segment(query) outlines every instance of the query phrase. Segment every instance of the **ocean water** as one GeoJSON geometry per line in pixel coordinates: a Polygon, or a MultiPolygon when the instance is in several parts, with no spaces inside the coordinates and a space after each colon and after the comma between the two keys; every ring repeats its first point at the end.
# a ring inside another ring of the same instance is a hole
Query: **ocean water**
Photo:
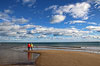
{"type": "MultiPolygon", "coordinates": [[[[36,59],[39,55],[34,53],[33,55],[33,53],[31,54],[23,51],[26,50],[27,50],[27,44],[29,43],[25,42],[1,42],[0,45],[0,65],[10,65],[8,64],[16,65],[20,66],[21,65],[35,66],[35,63],[34,63],[36,59]]],[[[40,42],[36,43],[33,43],[34,45],[34,49],[32,50],[57,50],[72,51],[76,51],[87,52],[96,53],[100,53],[100,42],[40,42]]],[[[29,42],[31,43],[33,42],[29,42]]]]}
{"type": "MultiPolygon", "coordinates": [[[[74,50],[77,49],[77,51],[82,50],[83,50],[83,49],[88,51],[88,49],[95,50],[100,50],[100,42],[39,42],[35,43],[29,42],[33,44],[34,44],[34,50],[40,50],[44,49],[49,50],[47,49],[53,50],[51,49],[55,50],[53,49],[58,50],[72,50],[70,49],[74,50]]],[[[23,50],[27,50],[27,44],[29,43],[25,42],[3,42],[1,43],[0,44],[0,49],[11,49],[15,51],[23,52],[23,50]]]]}
{"type": "Polygon", "coordinates": [[[28,43],[32,43],[37,46],[100,46],[100,42],[0,42],[0,46],[2,44],[14,45],[12,46],[16,45],[14,46],[18,45],[17,46],[23,45],[27,45],[28,43]]]}

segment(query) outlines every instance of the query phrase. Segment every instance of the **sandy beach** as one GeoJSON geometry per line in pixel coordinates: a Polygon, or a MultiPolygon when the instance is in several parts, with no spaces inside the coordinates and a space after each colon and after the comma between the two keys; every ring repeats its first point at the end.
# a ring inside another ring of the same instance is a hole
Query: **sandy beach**
{"type": "Polygon", "coordinates": [[[37,58],[36,62],[36,66],[100,66],[100,54],[91,53],[83,52],[69,51],[55,50],[36,50],[32,51],[28,51],[26,52],[38,53],[41,55],[37,58]]]}

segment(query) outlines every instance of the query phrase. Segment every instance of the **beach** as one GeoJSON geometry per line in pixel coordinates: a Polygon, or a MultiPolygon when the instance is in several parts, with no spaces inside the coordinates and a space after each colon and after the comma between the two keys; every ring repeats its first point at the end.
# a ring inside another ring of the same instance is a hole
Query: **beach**
{"type": "Polygon", "coordinates": [[[39,53],[40,55],[37,59],[35,63],[36,63],[36,66],[100,66],[100,54],[91,53],[85,52],[71,51],[56,50],[36,50],[32,51],[28,51],[26,52],[35,53],[39,53]]]}
{"type": "Polygon", "coordinates": [[[36,43],[38,44],[34,43],[33,42],[34,46],[33,50],[29,51],[28,51],[27,47],[27,43],[1,43],[0,46],[0,66],[99,66],[100,64],[100,57],[99,59],[100,55],[100,43],[36,43]]]}

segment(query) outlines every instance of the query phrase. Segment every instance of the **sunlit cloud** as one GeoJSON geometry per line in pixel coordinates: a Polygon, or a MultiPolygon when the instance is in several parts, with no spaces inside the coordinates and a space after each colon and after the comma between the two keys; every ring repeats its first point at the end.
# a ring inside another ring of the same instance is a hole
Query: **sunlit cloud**
{"type": "Polygon", "coordinates": [[[76,20],[72,21],[70,21],[70,24],[72,24],[79,23],[77,24],[82,23],[86,23],[86,21],[76,20]]]}
{"type": "Polygon", "coordinates": [[[9,14],[13,13],[13,11],[9,9],[5,9],[4,12],[4,13],[8,13],[9,14]]]}
{"type": "MultiPolygon", "coordinates": [[[[87,20],[88,18],[89,9],[92,6],[89,3],[86,2],[82,2],[82,3],[70,4],[70,5],[64,5],[64,6],[53,5],[45,9],[45,10],[53,9],[53,14],[63,15],[64,13],[71,15],[73,18],[82,18],[83,20],[87,20]]],[[[61,22],[62,20],[58,22],[61,22]]],[[[56,15],[55,15],[56,16],[56,15]]],[[[57,20],[57,19],[56,20],[57,20]]],[[[58,19],[59,20],[59,19],[58,19]]],[[[64,19],[63,20],[64,20],[64,19]]]]}
{"type": "Polygon", "coordinates": [[[22,2],[22,4],[27,6],[30,7],[31,7],[35,4],[36,0],[17,0],[17,2],[22,2]]]}
{"type": "Polygon", "coordinates": [[[51,22],[52,24],[57,23],[59,23],[65,20],[66,16],[62,15],[55,15],[53,16],[52,17],[51,22]]]}
{"type": "Polygon", "coordinates": [[[29,22],[29,20],[22,17],[23,18],[12,18],[12,22],[16,23],[20,23],[23,24],[29,22]]]}
{"type": "Polygon", "coordinates": [[[86,22],[89,24],[93,25],[97,25],[97,23],[93,22],[86,22]]]}
{"type": "Polygon", "coordinates": [[[100,26],[87,26],[86,28],[90,30],[96,31],[100,32],[100,26]]]}

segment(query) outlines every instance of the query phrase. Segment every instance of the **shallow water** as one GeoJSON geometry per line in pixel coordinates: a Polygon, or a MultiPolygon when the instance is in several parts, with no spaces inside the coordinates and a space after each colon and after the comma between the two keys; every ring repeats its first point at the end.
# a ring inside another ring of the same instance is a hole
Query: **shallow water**
{"type": "Polygon", "coordinates": [[[25,51],[19,48],[25,47],[24,48],[24,49],[28,49],[23,45],[18,46],[20,45],[16,46],[18,45],[12,45],[8,44],[10,45],[0,45],[0,65],[20,65],[18,66],[22,65],[25,66],[23,65],[28,65],[29,66],[34,65],[34,62],[36,58],[35,58],[37,55],[33,53],[31,53],[23,52],[25,51]],[[15,50],[18,49],[19,49],[21,50],[15,50]],[[16,48],[16,49],[15,49],[15,48],[16,48]]]}

